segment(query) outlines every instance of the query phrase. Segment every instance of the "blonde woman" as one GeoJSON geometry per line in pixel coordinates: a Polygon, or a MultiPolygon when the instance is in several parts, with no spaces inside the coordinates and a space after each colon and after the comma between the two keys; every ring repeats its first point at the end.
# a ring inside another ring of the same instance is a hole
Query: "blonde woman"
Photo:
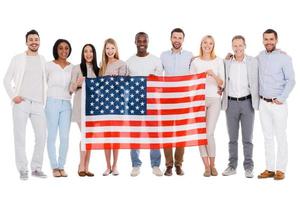
{"type": "Polygon", "coordinates": [[[206,125],[208,144],[199,147],[200,153],[205,167],[205,171],[203,175],[206,177],[213,176],[217,176],[218,173],[215,167],[215,152],[216,150],[214,136],[215,127],[220,113],[221,107],[221,99],[218,93],[218,87],[223,87],[224,77],[224,64],[222,59],[216,56],[214,50],[215,46],[215,42],[213,37],[209,35],[202,38],[200,46],[200,52],[199,56],[195,57],[191,64],[191,72],[195,74],[198,73],[206,72],[208,76],[206,83],[206,121],[206,125]]]}
{"type": "MultiPolygon", "coordinates": [[[[102,60],[100,64],[100,67],[99,76],[124,76],[128,74],[127,66],[125,62],[120,60],[119,58],[119,54],[117,45],[114,39],[110,38],[106,40],[105,40],[102,53],[102,60]]],[[[107,169],[104,171],[103,176],[108,176],[109,174],[116,175],[114,176],[119,175],[117,168],[118,153],[118,149],[104,149],[107,166],[107,169]],[[113,151],[113,162],[111,165],[111,154],[113,151]]]]}

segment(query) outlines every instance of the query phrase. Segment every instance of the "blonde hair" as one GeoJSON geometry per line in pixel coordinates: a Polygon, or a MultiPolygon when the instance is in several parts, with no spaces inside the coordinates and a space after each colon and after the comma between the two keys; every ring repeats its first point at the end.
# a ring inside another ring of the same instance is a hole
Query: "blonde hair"
{"type": "Polygon", "coordinates": [[[102,53],[102,59],[100,65],[100,67],[99,76],[103,76],[105,73],[107,68],[108,60],[108,56],[106,54],[106,46],[107,44],[111,44],[115,46],[116,52],[114,56],[115,59],[119,60],[119,53],[116,41],[114,39],[110,38],[109,38],[105,40],[102,53]]]}
{"type": "Polygon", "coordinates": [[[205,39],[211,39],[213,43],[213,47],[211,53],[210,52],[210,57],[211,59],[215,59],[216,57],[215,51],[214,50],[215,46],[215,42],[214,38],[210,35],[207,35],[203,37],[200,44],[200,50],[199,57],[202,58],[203,58],[203,56],[204,52],[203,54],[202,43],[203,43],[205,39]]]}

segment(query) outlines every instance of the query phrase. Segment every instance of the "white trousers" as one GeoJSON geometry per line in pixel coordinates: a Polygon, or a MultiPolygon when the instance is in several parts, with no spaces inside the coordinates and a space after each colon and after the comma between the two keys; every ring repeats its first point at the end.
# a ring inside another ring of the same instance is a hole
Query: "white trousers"
{"type": "Polygon", "coordinates": [[[274,171],[279,170],[285,172],[287,164],[288,158],[288,147],[286,130],[287,126],[288,108],[287,103],[280,105],[274,104],[261,100],[260,103],[259,111],[261,124],[264,136],[265,150],[266,166],[268,171],[274,171]],[[277,152],[275,152],[275,140],[277,147],[277,152]]]}
{"type": "Polygon", "coordinates": [[[43,104],[27,100],[23,100],[20,104],[15,104],[13,107],[13,120],[14,132],[15,154],[15,158],[17,169],[20,171],[28,171],[28,163],[26,153],[26,128],[28,117],[31,121],[35,136],[35,142],[33,154],[31,164],[31,170],[33,171],[37,170],[41,170],[43,161],[44,150],[46,139],[46,119],[43,104]]]}

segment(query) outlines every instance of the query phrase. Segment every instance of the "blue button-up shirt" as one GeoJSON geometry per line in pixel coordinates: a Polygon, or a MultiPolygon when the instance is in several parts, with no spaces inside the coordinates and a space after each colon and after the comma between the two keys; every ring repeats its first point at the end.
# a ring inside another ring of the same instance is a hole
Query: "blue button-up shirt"
{"type": "Polygon", "coordinates": [[[275,50],[270,53],[263,51],[258,55],[259,77],[259,92],[260,96],[267,98],[277,98],[279,101],[284,102],[293,88],[295,84],[295,79],[293,67],[291,58],[285,53],[279,50],[275,50]]]}
{"type": "Polygon", "coordinates": [[[169,50],[162,53],[160,57],[163,67],[165,74],[165,76],[175,76],[186,75],[190,73],[189,71],[190,67],[191,60],[193,56],[191,52],[183,50],[177,53],[172,52],[174,51],[169,50]]]}

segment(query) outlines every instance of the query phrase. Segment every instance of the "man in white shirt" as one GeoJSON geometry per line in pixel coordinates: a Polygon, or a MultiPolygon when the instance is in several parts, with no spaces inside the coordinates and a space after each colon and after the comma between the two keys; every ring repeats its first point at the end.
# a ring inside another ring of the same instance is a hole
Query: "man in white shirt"
{"type": "Polygon", "coordinates": [[[13,119],[14,133],[15,153],[16,165],[19,172],[21,180],[28,180],[28,164],[25,147],[26,131],[26,126],[28,118],[31,120],[33,129],[35,133],[35,144],[31,164],[32,176],[43,178],[47,177],[42,171],[43,156],[46,139],[46,120],[44,110],[45,94],[46,92],[45,61],[44,57],[38,54],[39,44],[40,46],[40,40],[38,32],[33,29],[26,34],[26,44],[28,48],[26,52],[13,57],[4,79],[4,85],[9,97],[12,101],[13,107],[13,119]]]}
{"type": "Polygon", "coordinates": [[[244,163],[245,177],[249,178],[253,178],[253,166],[254,166],[252,157],[253,151],[253,146],[252,141],[255,110],[257,110],[259,101],[258,92],[258,69],[257,60],[251,56],[247,56],[244,51],[246,46],[244,37],[239,35],[232,38],[232,48],[234,52],[232,59],[225,61],[225,72],[226,70],[225,87],[222,102],[222,109],[226,111],[226,117],[229,140],[229,162],[228,166],[222,174],[224,176],[235,175],[238,162],[238,146],[239,124],[241,124],[244,159],[244,163]]]}
{"type": "MultiPolygon", "coordinates": [[[[127,64],[129,71],[129,76],[147,76],[151,74],[161,75],[163,71],[161,63],[159,58],[147,52],[148,45],[149,39],[147,34],[143,32],[138,32],[135,37],[135,42],[137,49],[137,54],[132,56],[127,60],[127,64]]],[[[150,154],[151,166],[153,170],[153,174],[157,176],[162,176],[163,174],[159,167],[161,160],[161,154],[159,149],[151,149],[150,154]]],[[[132,148],[131,153],[132,168],[131,176],[138,176],[140,172],[140,166],[142,165],[142,161],[139,159],[139,155],[140,151],[132,148]]]]}

